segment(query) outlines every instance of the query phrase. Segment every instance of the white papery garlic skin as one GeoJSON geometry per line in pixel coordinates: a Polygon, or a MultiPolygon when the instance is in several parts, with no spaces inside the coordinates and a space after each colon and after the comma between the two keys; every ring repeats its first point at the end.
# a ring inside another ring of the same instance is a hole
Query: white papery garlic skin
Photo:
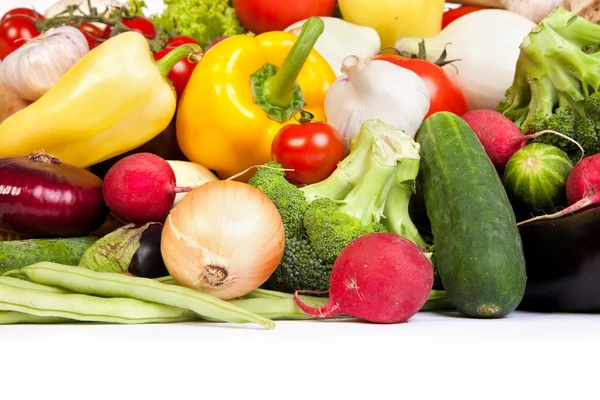
{"type": "Polygon", "coordinates": [[[74,65],[89,51],[89,46],[84,34],[72,26],[64,26],[50,29],[29,41],[5,58],[0,66],[0,79],[10,90],[24,99],[31,101],[36,101],[44,94],[74,65]]]}

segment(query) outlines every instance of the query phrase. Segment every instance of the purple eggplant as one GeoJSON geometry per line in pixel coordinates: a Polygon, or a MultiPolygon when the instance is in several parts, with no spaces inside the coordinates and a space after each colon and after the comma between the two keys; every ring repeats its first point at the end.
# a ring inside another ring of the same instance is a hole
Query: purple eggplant
{"type": "Polygon", "coordinates": [[[536,221],[521,225],[520,229],[526,261],[527,277],[527,288],[520,308],[525,310],[549,312],[600,312],[600,206],[583,210],[577,213],[554,219],[536,221]]]}

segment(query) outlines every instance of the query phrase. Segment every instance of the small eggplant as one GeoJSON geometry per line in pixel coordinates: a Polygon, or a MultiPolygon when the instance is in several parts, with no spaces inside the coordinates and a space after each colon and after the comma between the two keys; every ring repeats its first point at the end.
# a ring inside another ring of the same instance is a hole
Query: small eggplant
{"type": "Polygon", "coordinates": [[[162,223],[148,223],[141,226],[130,224],[121,227],[103,237],[93,244],[84,254],[79,265],[82,267],[101,272],[117,272],[147,278],[157,278],[169,275],[161,255],[160,243],[162,231],[162,223]]]}
{"type": "Polygon", "coordinates": [[[549,312],[600,312],[600,207],[595,207],[555,219],[540,220],[521,225],[520,230],[525,255],[528,280],[525,295],[520,307],[525,310],[549,312]]]}

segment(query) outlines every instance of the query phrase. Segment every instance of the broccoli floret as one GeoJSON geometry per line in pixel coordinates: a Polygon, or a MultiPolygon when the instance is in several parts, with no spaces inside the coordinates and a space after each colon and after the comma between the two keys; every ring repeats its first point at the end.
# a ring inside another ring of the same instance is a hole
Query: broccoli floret
{"type": "Polygon", "coordinates": [[[334,262],[338,255],[351,241],[369,233],[378,232],[386,232],[387,230],[383,224],[376,222],[370,223],[365,225],[361,220],[344,212],[338,203],[328,198],[318,198],[310,204],[305,215],[304,221],[307,233],[314,250],[319,257],[327,262],[334,262]]]}
{"type": "MultiPolygon", "coordinates": [[[[498,105],[497,110],[501,112],[518,126],[524,134],[533,134],[546,130],[556,131],[578,142],[584,148],[586,157],[600,152],[600,53],[594,52],[600,42],[600,26],[559,7],[535,27],[522,43],[513,82],[506,94],[507,99],[498,105]]],[[[535,141],[554,145],[565,151],[573,159],[579,159],[582,151],[573,142],[552,134],[545,134],[537,137],[535,141]]]]}
{"type": "MultiPolygon", "coordinates": [[[[368,233],[388,231],[383,223],[385,207],[391,189],[400,189],[402,201],[397,202],[397,207],[406,207],[406,213],[395,211],[391,213],[393,219],[402,219],[391,226],[413,225],[408,215],[408,204],[418,169],[418,144],[403,132],[380,121],[366,121],[352,145],[350,153],[329,178],[319,183],[299,188],[289,183],[285,178],[285,172],[279,164],[272,162],[260,167],[248,183],[265,193],[273,202],[281,214],[285,230],[286,240],[283,257],[278,267],[267,282],[267,286],[273,289],[289,292],[296,290],[324,290],[328,288],[332,266],[339,253],[353,240],[368,233]]],[[[404,229],[400,234],[414,240],[413,231],[404,229]]]]}
{"type": "Polygon", "coordinates": [[[325,262],[318,257],[315,251],[306,237],[287,237],[283,256],[280,264],[271,276],[267,283],[268,287],[274,290],[291,293],[297,290],[304,290],[325,291],[329,289],[330,276],[333,264],[325,262]]]}
{"type": "Polygon", "coordinates": [[[258,189],[269,197],[276,207],[280,214],[283,222],[286,235],[290,237],[301,236],[304,232],[303,217],[308,205],[304,195],[297,187],[290,183],[285,178],[285,173],[281,164],[271,161],[260,167],[254,175],[248,182],[248,184],[258,189]]]}

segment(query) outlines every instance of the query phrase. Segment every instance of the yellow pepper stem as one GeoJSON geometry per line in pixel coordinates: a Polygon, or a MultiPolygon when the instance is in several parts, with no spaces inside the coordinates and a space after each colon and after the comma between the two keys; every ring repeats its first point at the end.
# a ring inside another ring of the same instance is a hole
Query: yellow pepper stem
{"type": "Polygon", "coordinates": [[[155,62],[156,67],[158,68],[162,76],[166,77],[174,66],[183,59],[188,58],[192,62],[197,62],[203,54],[202,49],[199,45],[193,44],[184,44],[174,49],[167,54],[162,58],[155,62]]]}
{"type": "Polygon", "coordinates": [[[304,64],[316,42],[324,30],[324,23],[322,19],[318,17],[310,17],[303,26],[301,33],[279,69],[276,74],[268,78],[264,82],[264,95],[267,101],[273,105],[281,107],[288,107],[291,101],[294,84],[304,64]]]}

